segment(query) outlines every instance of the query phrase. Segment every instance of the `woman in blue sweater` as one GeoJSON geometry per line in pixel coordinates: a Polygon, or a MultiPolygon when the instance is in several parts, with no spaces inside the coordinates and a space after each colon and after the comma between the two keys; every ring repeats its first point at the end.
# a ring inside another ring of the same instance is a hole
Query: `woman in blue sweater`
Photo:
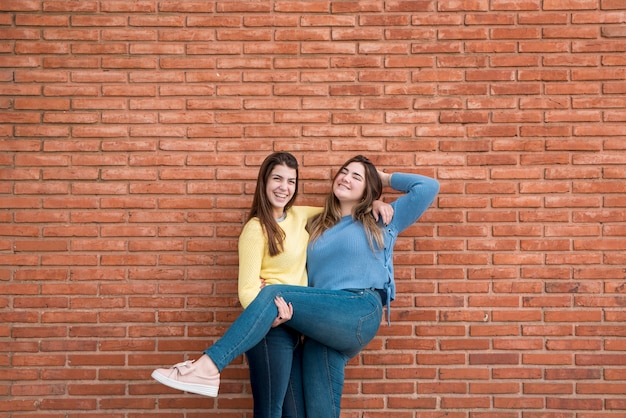
{"type": "Polygon", "coordinates": [[[439,189],[438,181],[421,175],[397,173],[389,174],[378,171],[368,159],[362,156],[356,156],[345,163],[334,177],[331,195],[327,199],[323,212],[310,223],[311,238],[307,252],[307,265],[310,287],[279,285],[266,286],[219,340],[197,360],[180,363],[168,369],[156,369],[151,376],[163,384],[176,389],[208,396],[217,396],[219,385],[219,372],[237,357],[260,341],[272,326],[276,319],[306,336],[303,378],[307,416],[318,418],[339,417],[345,365],[374,338],[380,325],[384,305],[388,306],[395,297],[395,286],[393,272],[393,247],[399,233],[414,223],[432,203],[439,189]],[[392,203],[394,217],[387,226],[376,222],[371,215],[372,202],[380,197],[384,186],[406,193],[392,203]]]}

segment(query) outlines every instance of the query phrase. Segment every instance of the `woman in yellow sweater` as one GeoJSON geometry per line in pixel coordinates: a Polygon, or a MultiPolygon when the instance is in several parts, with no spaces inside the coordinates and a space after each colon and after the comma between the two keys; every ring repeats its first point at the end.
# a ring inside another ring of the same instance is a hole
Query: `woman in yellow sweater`
{"type": "MultiPolygon", "coordinates": [[[[298,163],[294,156],[285,152],[277,152],[268,156],[261,165],[250,213],[241,233],[238,244],[239,260],[238,293],[241,304],[245,309],[258,294],[264,285],[283,284],[307,286],[306,251],[309,235],[305,228],[308,218],[321,212],[321,208],[293,205],[298,189],[298,163]]],[[[246,353],[249,365],[255,418],[292,418],[305,416],[301,382],[300,352],[301,348],[300,335],[295,331],[278,323],[288,320],[289,314],[282,319],[277,319],[273,327],[261,342],[246,353]]]]}

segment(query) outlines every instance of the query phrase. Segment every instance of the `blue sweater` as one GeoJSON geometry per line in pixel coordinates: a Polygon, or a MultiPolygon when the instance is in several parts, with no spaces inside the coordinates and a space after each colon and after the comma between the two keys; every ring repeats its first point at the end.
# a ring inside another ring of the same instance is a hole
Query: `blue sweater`
{"type": "Polygon", "coordinates": [[[414,174],[392,173],[390,181],[391,188],[407,193],[393,202],[394,214],[392,221],[388,226],[381,225],[384,229],[385,248],[372,251],[361,222],[353,220],[351,215],[343,217],[338,224],[327,230],[316,240],[309,243],[307,250],[307,267],[310,287],[335,290],[344,289],[357,289],[372,288],[384,290],[387,295],[387,300],[382,302],[388,306],[391,301],[395,299],[395,287],[393,263],[393,249],[398,235],[404,230],[417,221],[432,203],[439,190],[439,183],[431,178],[414,174]]]}

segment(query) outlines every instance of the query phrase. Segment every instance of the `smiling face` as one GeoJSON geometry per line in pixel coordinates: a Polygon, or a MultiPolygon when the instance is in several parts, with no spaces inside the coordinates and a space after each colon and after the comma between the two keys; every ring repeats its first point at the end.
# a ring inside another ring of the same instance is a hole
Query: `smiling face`
{"type": "Polygon", "coordinates": [[[365,168],[363,164],[359,162],[351,162],[338,173],[333,183],[333,193],[340,202],[342,215],[347,215],[351,213],[353,207],[357,204],[362,201],[364,194],[366,185],[365,168]]]}
{"type": "Polygon", "coordinates": [[[287,204],[293,197],[296,189],[297,175],[296,170],[281,164],[274,166],[269,175],[266,182],[266,195],[272,207],[274,218],[278,219],[283,215],[284,209],[287,204]]]}

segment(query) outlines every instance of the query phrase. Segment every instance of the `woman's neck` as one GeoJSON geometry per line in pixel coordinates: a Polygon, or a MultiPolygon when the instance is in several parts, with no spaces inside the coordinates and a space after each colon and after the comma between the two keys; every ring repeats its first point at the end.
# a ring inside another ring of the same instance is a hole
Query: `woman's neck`
{"type": "Polygon", "coordinates": [[[282,218],[285,214],[284,210],[282,208],[279,210],[274,210],[272,211],[274,219],[278,220],[282,218]]]}
{"type": "Polygon", "coordinates": [[[340,206],[341,215],[342,217],[353,214],[352,213],[352,209],[353,211],[354,205],[352,204],[346,204],[340,206]]]}

